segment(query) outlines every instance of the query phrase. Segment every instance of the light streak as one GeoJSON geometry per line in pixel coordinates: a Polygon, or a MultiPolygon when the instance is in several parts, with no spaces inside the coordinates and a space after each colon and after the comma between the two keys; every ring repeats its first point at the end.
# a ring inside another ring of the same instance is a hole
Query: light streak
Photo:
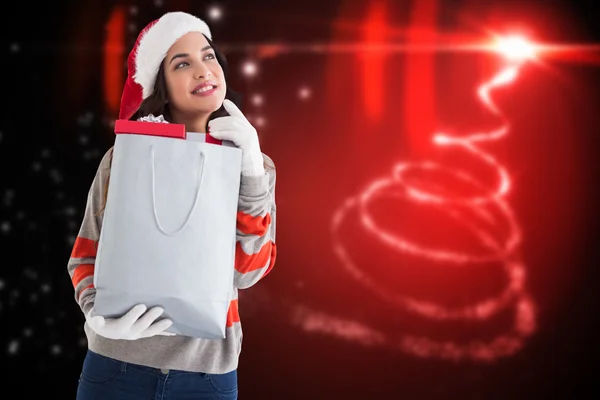
{"type": "MultiPolygon", "coordinates": [[[[522,348],[526,338],[535,332],[536,325],[536,308],[525,287],[526,270],[517,253],[522,240],[521,229],[513,212],[506,199],[511,187],[510,175],[507,170],[494,156],[480,148],[480,144],[500,140],[509,133],[510,123],[491,99],[491,92],[496,88],[512,83],[517,76],[521,65],[538,54],[538,49],[517,37],[490,47],[492,51],[502,54],[508,61],[508,65],[479,87],[477,94],[487,109],[502,121],[500,128],[487,132],[476,132],[459,138],[442,132],[434,134],[433,140],[438,146],[455,147],[478,159],[485,166],[494,170],[498,182],[490,189],[466,171],[452,168],[433,162],[401,162],[395,165],[390,176],[375,180],[358,196],[348,198],[334,214],[331,225],[334,243],[334,251],[346,272],[360,284],[382,300],[419,317],[439,322],[463,320],[484,323],[504,309],[512,306],[515,314],[510,330],[487,341],[476,340],[465,343],[454,341],[439,341],[426,337],[404,334],[388,334],[360,325],[361,336],[370,334],[368,343],[381,343],[418,357],[486,362],[513,354],[522,348]],[[351,211],[358,212],[362,228],[391,251],[407,254],[442,263],[450,268],[462,268],[488,262],[499,262],[504,268],[508,283],[500,294],[466,306],[454,308],[395,292],[382,286],[370,275],[368,270],[357,265],[343,244],[341,226],[351,211]],[[372,202],[376,199],[389,196],[427,205],[445,213],[472,233],[486,250],[481,255],[440,248],[429,248],[378,225],[370,212],[372,202]],[[417,186],[406,177],[412,172],[443,172],[478,189],[479,193],[471,196],[451,196],[417,186]],[[492,229],[501,224],[508,226],[508,233],[503,240],[496,238],[492,229]],[[466,218],[460,208],[470,210],[470,218],[466,218]],[[481,228],[481,222],[485,222],[487,228],[481,228]]],[[[341,323],[336,317],[330,317],[336,327],[328,325],[320,313],[319,318],[307,317],[295,322],[311,332],[320,330],[324,334],[333,334],[341,323]]],[[[351,327],[353,322],[346,322],[344,326],[351,327]]]]}
{"type": "Polygon", "coordinates": [[[559,44],[527,44],[528,47],[522,48],[523,43],[519,43],[518,37],[509,37],[502,39],[506,43],[488,42],[444,42],[443,39],[435,43],[408,44],[404,43],[367,43],[361,42],[351,43],[303,43],[299,44],[279,43],[265,43],[221,44],[219,48],[228,53],[235,53],[239,52],[251,54],[259,58],[269,58],[289,54],[344,54],[349,53],[353,54],[367,52],[400,53],[414,52],[449,53],[503,53],[508,58],[513,57],[503,50],[504,45],[510,47],[518,60],[520,57],[519,52],[532,52],[541,57],[559,56],[563,54],[578,53],[578,54],[600,52],[600,44],[577,44],[573,43],[559,44]]]}

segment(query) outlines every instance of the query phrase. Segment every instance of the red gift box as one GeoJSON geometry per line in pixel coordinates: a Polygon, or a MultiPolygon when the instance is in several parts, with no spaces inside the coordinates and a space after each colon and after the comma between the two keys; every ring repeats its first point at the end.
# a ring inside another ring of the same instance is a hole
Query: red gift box
{"type": "MultiPolygon", "coordinates": [[[[138,134],[167,137],[186,140],[186,134],[185,125],[168,123],[141,121],[135,121],[120,119],[116,120],[114,130],[115,134],[138,134]]],[[[206,136],[206,143],[222,145],[222,141],[214,138],[207,133],[206,136]]]]}

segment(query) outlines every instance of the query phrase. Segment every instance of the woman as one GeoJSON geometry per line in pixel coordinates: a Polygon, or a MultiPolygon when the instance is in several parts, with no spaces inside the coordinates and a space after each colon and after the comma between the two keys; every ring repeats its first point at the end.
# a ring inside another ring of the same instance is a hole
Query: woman
{"type": "Polygon", "coordinates": [[[202,20],[183,12],[172,12],[149,24],[140,34],[128,58],[128,76],[123,93],[119,119],[163,119],[172,123],[184,124],[187,132],[209,132],[214,138],[231,141],[242,150],[242,171],[238,209],[233,299],[228,312],[226,338],[221,340],[207,340],[175,335],[165,331],[173,323],[167,319],[159,319],[163,311],[159,306],[149,310],[143,304],[135,306],[121,318],[111,319],[91,315],[94,306],[95,292],[93,281],[96,247],[102,225],[102,214],[108,188],[112,147],[103,157],[89,192],[83,222],[69,261],[68,270],[75,289],[75,297],[86,318],[85,331],[88,341],[88,351],[84,361],[76,399],[152,399],[159,393],[166,398],[237,399],[237,368],[243,335],[237,307],[238,290],[252,286],[267,274],[274,265],[276,255],[275,234],[275,167],[269,157],[262,155],[256,131],[232,101],[234,94],[226,85],[227,65],[225,59],[213,45],[210,30],[202,20]]]}

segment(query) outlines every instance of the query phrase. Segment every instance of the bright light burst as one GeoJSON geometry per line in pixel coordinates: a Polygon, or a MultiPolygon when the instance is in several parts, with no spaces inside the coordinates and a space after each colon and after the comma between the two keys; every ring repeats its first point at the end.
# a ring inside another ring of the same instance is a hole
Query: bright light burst
{"type": "Polygon", "coordinates": [[[509,60],[512,61],[522,62],[535,57],[536,53],[536,49],[534,45],[522,37],[514,35],[515,36],[504,37],[498,38],[496,43],[497,51],[509,60]]]}

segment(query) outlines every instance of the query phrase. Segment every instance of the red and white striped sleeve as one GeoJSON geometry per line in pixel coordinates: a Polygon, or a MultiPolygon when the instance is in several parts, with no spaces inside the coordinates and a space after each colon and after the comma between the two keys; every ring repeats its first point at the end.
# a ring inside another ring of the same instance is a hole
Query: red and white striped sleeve
{"type": "Polygon", "coordinates": [[[74,289],[75,300],[85,314],[93,307],[96,291],[93,283],[94,269],[98,243],[103,217],[102,210],[104,193],[110,171],[110,162],[111,148],[104,156],[101,161],[88,193],[86,206],[82,223],[71,252],[67,267],[74,289]]]}
{"type": "Polygon", "coordinates": [[[275,264],[276,256],[275,230],[276,224],[275,182],[276,178],[274,163],[269,157],[263,154],[265,162],[265,174],[257,177],[242,176],[241,180],[239,200],[238,204],[234,286],[239,289],[243,289],[251,287],[270,272],[275,264]]]}

